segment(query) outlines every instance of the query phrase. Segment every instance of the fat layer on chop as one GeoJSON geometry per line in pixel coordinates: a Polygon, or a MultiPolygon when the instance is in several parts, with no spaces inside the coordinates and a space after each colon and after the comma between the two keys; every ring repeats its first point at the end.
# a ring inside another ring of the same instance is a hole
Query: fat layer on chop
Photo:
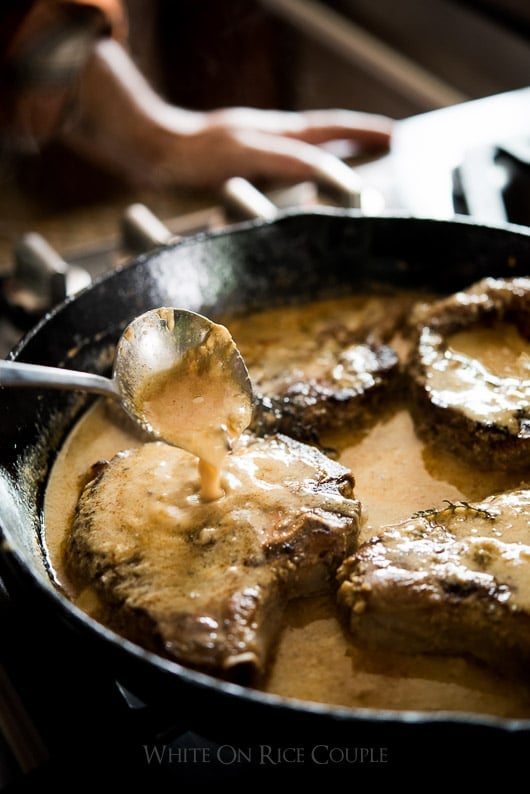
{"type": "Polygon", "coordinates": [[[223,479],[225,495],[216,501],[200,501],[196,458],[180,450],[157,441],[120,454],[98,467],[94,477],[83,488],[65,548],[66,571],[79,588],[95,590],[100,604],[97,617],[128,638],[156,652],[190,666],[225,677],[259,676],[265,669],[282,623],[283,608],[289,598],[311,594],[334,585],[337,566],[357,545],[361,504],[354,498],[352,473],[314,448],[282,436],[256,440],[247,433],[226,460],[223,479]]]}
{"type": "Polygon", "coordinates": [[[492,496],[476,504],[461,503],[449,504],[444,508],[423,511],[400,523],[386,527],[381,533],[364,543],[340,566],[338,574],[338,602],[356,642],[367,647],[389,649],[402,653],[450,654],[471,657],[503,673],[510,672],[530,679],[530,489],[519,489],[492,496]]]}

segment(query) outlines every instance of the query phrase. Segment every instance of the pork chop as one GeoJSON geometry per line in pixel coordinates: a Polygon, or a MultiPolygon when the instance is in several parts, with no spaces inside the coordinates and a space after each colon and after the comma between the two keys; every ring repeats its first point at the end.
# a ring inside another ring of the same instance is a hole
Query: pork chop
{"type": "Polygon", "coordinates": [[[416,324],[413,351],[409,365],[413,414],[419,434],[430,443],[440,446],[478,467],[508,470],[521,469],[530,466],[530,278],[519,277],[511,279],[486,278],[453,295],[433,303],[419,317],[416,324]]]}
{"type": "Polygon", "coordinates": [[[328,361],[321,360],[313,367],[320,370],[311,376],[293,371],[280,373],[256,384],[257,390],[253,415],[250,426],[256,433],[266,435],[281,432],[303,441],[318,442],[322,431],[348,427],[357,428],[366,426],[378,415],[383,402],[390,393],[396,394],[398,383],[399,360],[396,352],[390,346],[370,343],[354,343],[342,346],[330,339],[326,349],[328,361]]]}
{"type": "Polygon", "coordinates": [[[386,527],[376,536],[362,544],[341,566],[338,573],[338,601],[353,636],[358,643],[367,647],[389,649],[402,653],[450,654],[471,657],[503,673],[515,673],[528,679],[530,675],[530,489],[519,489],[493,496],[473,505],[466,503],[449,504],[444,508],[423,511],[400,523],[386,527]]]}
{"type": "Polygon", "coordinates": [[[366,427],[377,415],[382,403],[398,386],[401,370],[398,354],[391,345],[392,338],[402,323],[411,300],[396,295],[392,299],[351,295],[341,301],[321,301],[258,313],[242,320],[227,321],[249,371],[256,398],[255,408],[250,428],[259,435],[283,433],[303,441],[317,442],[323,431],[350,426],[355,428],[366,427]]]}
{"type": "Polygon", "coordinates": [[[283,436],[259,440],[246,433],[227,459],[222,482],[226,494],[213,502],[200,500],[196,457],[157,441],[117,455],[109,462],[99,465],[82,491],[65,548],[66,573],[80,589],[90,587],[101,601],[96,617],[136,643],[196,669],[237,680],[259,677],[265,670],[281,626],[283,610],[288,598],[316,593],[333,585],[338,564],[356,547],[361,508],[353,493],[354,481],[350,471],[313,448],[283,436]]]}

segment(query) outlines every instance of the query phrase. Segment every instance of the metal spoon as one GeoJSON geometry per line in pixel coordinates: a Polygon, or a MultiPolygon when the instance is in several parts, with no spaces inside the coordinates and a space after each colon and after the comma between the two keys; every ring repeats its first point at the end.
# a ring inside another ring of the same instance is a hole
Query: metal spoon
{"type": "Polygon", "coordinates": [[[183,448],[207,460],[213,436],[217,435],[217,453],[210,462],[216,464],[230,446],[230,439],[240,435],[250,422],[253,399],[252,387],[245,364],[227,328],[189,310],[162,307],[149,311],[137,317],[126,327],[116,346],[112,378],[90,373],[7,360],[0,361],[0,386],[45,388],[77,390],[104,395],[119,401],[126,412],[141,428],[153,437],[183,448]],[[193,381],[193,393],[189,394],[190,405],[180,405],[182,420],[168,387],[176,384],[186,398],[185,384],[188,378],[193,381]],[[201,407],[203,423],[199,427],[193,419],[201,407]],[[158,403],[157,411],[150,410],[158,403]]]}

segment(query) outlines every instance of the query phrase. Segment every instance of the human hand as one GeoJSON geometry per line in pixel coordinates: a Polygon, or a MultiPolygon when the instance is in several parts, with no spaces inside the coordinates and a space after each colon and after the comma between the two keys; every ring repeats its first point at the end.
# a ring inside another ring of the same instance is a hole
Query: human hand
{"type": "Polygon", "coordinates": [[[97,43],[83,73],[79,88],[77,114],[63,134],[65,140],[84,155],[113,171],[126,181],[150,187],[176,186],[198,188],[215,188],[234,175],[253,180],[293,180],[318,179],[345,166],[321,145],[335,141],[352,141],[362,149],[384,148],[389,145],[392,122],[384,116],[347,110],[313,110],[293,112],[247,108],[227,108],[205,112],[195,112],[176,107],[166,102],[151,89],[124,49],[113,40],[107,39],[97,43]]]}
{"type": "Polygon", "coordinates": [[[384,117],[339,109],[314,110],[294,112],[240,108],[227,108],[197,115],[195,126],[171,140],[171,131],[166,132],[163,152],[156,168],[156,177],[164,183],[179,183],[194,186],[216,186],[235,174],[251,180],[281,180],[330,179],[334,174],[340,181],[345,175],[346,167],[322,145],[343,141],[354,142],[361,150],[380,149],[389,146],[392,123],[384,117]]]}

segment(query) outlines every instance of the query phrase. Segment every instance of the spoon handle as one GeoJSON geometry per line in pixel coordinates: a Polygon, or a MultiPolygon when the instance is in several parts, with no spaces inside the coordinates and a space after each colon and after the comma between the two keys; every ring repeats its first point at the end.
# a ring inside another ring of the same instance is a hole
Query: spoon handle
{"type": "Polygon", "coordinates": [[[116,398],[120,396],[114,383],[111,379],[91,373],[80,372],[66,369],[12,361],[2,360],[0,364],[0,386],[51,388],[57,389],[78,390],[107,395],[116,398]]]}

